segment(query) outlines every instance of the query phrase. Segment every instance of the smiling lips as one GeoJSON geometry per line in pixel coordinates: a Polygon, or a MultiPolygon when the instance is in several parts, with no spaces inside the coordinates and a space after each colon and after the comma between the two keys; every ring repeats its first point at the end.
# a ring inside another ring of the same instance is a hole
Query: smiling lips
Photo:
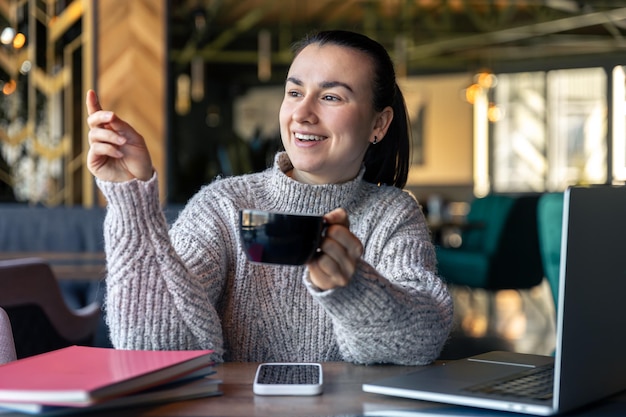
{"type": "Polygon", "coordinates": [[[325,138],[326,137],[307,134],[294,133],[296,134],[294,134],[297,139],[301,141],[321,141],[325,139],[325,138]]]}

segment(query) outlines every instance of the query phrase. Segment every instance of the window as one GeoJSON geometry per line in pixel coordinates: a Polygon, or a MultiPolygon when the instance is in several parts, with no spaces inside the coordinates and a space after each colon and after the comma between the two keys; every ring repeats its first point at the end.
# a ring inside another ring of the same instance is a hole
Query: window
{"type": "Polygon", "coordinates": [[[616,66],[613,71],[613,129],[612,133],[613,155],[613,181],[626,181],[626,78],[625,71],[626,67],[622,66],[616,66]]]}
{"type": "Polygon", "coordinates": [[[555,191],[565,189],[568,185],[581,184],[605,183],[607,179],[607,77],[604,68],[583,68],[498,75],[498,83],[492,92],[494,101],[503,111],[503,116],[492,125],[490,155],[492,167],[491,178],[494,192],[555,191]]]}

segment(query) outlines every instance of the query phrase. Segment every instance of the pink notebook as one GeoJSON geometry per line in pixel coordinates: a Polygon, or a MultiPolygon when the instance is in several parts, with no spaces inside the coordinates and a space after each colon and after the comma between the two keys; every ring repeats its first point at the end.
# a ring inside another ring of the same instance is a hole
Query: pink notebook
{"type": "Polygon", "coordinates": [[[123,350],[78,346],[73,346],[11,362],[0,366],[0,401],[38,403],[47,405],[88,406],[104,400],[124,395],[165,383],[202,368],[206,368],[208,375],[213,364],[211,358],[212,350],[186,351],[155,351],[123,350]]]}

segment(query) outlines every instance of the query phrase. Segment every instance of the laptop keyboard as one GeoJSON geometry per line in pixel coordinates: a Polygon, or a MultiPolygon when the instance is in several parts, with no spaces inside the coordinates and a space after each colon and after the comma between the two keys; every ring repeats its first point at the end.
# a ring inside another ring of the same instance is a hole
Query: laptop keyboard
{"type": "Polygon", "coordinates": [[[546,366],[534,368],[500,379],[481,384],[468,388],[467,391],[489,394],[493,394],[509,396],[517,398],[527,398],[539,400],[550,400],[553,396],[554,370],[554,365],[552,364],[546,366]]]}

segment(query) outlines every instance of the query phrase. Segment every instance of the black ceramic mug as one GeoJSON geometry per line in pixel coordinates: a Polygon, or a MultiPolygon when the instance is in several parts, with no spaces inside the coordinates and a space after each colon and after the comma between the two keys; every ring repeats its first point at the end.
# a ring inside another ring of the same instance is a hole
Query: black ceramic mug
{"type": "Polygon", "coordinates": [[[247,258],[250,262],[290,265],[303,265],[315,256],[325,233],[326,225],[322,216],[303,215],[248,209],[241,209],[240,214],[240,235],[247,258]]]}

